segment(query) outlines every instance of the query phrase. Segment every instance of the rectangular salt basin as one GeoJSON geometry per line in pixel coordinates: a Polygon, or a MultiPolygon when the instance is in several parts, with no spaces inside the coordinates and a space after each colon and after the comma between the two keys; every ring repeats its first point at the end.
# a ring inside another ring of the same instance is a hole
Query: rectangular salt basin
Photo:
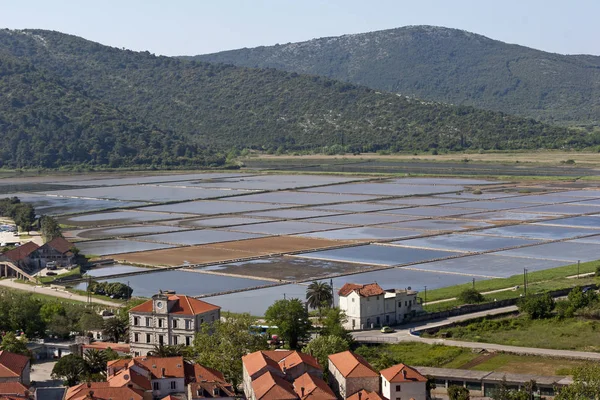
{"type": "Polygon", "coordinates": [[[477,231],[477,235],[491,235],[507,237],[516,237],[534,239],[556,240],[563,239],[574,238],[578,236],[590,235],[592,232],[588,229],[551,226],[529,225],[516,225],[514,226],[499,227],[477,231]]]}
{"type": "Polygon", "coordinates": [[[44,195],[21,193],[6,195],[1,195],[0,198],[17,196],[23,202],[31,203],[34,207],[39,215],[59,215],[114,208],[142,206],[149,203],[141,202],[129,202],[112,200],[92,199],[86,199],[70,197],[48,196],[44,195]]]}
{"type": "Polygon", "coordinates": [[[594,206],[600,206],[600,199],[586,199],[584,200],[574,202],[569,203],[572,205],[594,206]]]}
{"type": "Polygon", "coordinates": [[[414,229],[430,231],[459,231],[469,229],[490,227],[495,226],[485,222],[475,221],[453,220],[427,219],[423,219],[421,220],[401,222],[387,225],[380,225],[379,227],[393,228],[396,229],[414,229]]]}
{"type": "Polygon", "coordinates": [[[232,173],[196,173],[192,174],[178,174],[162,175],[140,176],[117,178],[91,179],[71,181],[69,184],[85,186],[106,186],[129,185],[144,184],[164,182],[182,181],[186,180],[195,179],[201,180],[221,178],[228,178],[244,176],[246,174],[232,173]]]}
{"type": "Polygon", "coordinates": [[[194,245],[214,243],[243,240],[263,237],[263,235],[239,232],[233,232],[210,229],[202,229],[200,230],[195,230],[153,235],[139,236],[135,239],[142,241],[183,245],[194,245]]]}
{"type": "Polygon", "coordinates": [[[518,197],[510,200],[526,203],[540,203],[544,204],[563,203],[586,200],[582,197],[569,197],[557,195],[556,193],[549,193],[547,194],[527,195],[518,197]]]}
{"type": "Polygon", "coordinates": [[[566,215],[573,214],[581,214],[598,212],[597,206],[592,206],[576,205],[569,203],[564,204],[555,204],[532,207],[529,207],[523,210],[527,212],[536,212],[560,214],[566,215]]]}
{"type": "Polygon", "coordinates": [[[329,224],[313,223],[301,221],[276,221],[274,222],[270,222],[241,226],[233,226],[228,229],[243,232],[249,232],[260,233],[270,235],[286,235],[334,229],[338,226],[329,224]]]}
{"type": "Polygon", "coordinates": [[[97,228],[66,231],[64,235],[72,239],[97,239],[113,237],[119,237],[135,235],[161,233],[178,231],[186,228],[163,225],[133,225],[129,226],[124,226],[112,228],[97,228]]]}
{"type": "Polygon", "coordinates": [[[261,223],[268,221],[268,219],[251,218],[241,217],[222,217],[220,218],[213,218],[194,220],[177,221],[178,224],[183,226],[198,227],[224,227],[229,226],[250,224],[261,223]]]}
{"type": "Polygon", "coordinates": [[[375,227],[355,227],[353,228],[338,229],[329,231],[309,233],[300,235],[299,236],[336,240],[370,240],[402,238],[420,236],[425,233],[422,231],[410,230],[390,229],[375,227]]]}
{"type": "Polygon", "coordinates": [[[525,212],[503,211],[497,212],[491,212],[472,214],[467,215],[460,217],[465,219],[472,220],[481,221],[479,220],[502,222],[508,222],[512,221],[516,222],[527,221],[539,221],[551,218],[557,218],[557,214],[529,213],[525,212]]]}
{"type": "MultiPolygon", "coordinates": [[[[151,297],[156,294],[161,290],[174,290],[178,293],[193,296],[250,288],[271,284],[270,281],[234,277],[173,270],[175,271],[164,271],[104,280],[104,282],[118,282],[125,283],[129,282],[129,286],[133,289],[133,296],[151,297]]],[[[87,284],[84,282],[75,287],[76,289],[85,290],[87,284]]]]}
{"type": "Polygon", "coordinates": [[[391,215],[387,215],[376,213],[355,213],[357,214],[332,216],[307,219],[306,222],[317,222],[330,224],[349,225],[367,225],[388,224],[403,221],[415,219],[411,217],[391,215]]]}
{"type": "Polygon", "coordinates": [[[468,214],[478,212],[481,210],[453,208],[434,206],[425,206],[423,207],[406,208],[395,210],[388,210],[384,212],[387,214],[393,214],[406,215],[438,217],[445,217],[468,214]]]}
{"type": "Polygon", "coordinates": [[[472,276],[494,278],[506,278],[523,273],[523,268],[527,268],[530,272],[559,267],[568,264],[562,261],[551,260],[527,259],[497,255],[498,253],[491,254],[475,255],[454,259],[437,261],[409,266],[411,270],[428,271],[433,273],[462,274],[469,278],[472,276]]]}
{"type": "Polygon", "coordinates": [[[455,253],[443,251],[402,248],[390,246],[370,245],[359,246],[301,254],[302,257],[344,262],[351,262],[367,264],[393,266],[430,260],[457,255],[455,253]]]}
{"type": "Polygon", "coordinates": [[[376,199],[378,197],[361,195],[351,195],[328,193],[310,193],[298,191],[282,191],[278,192],[274,192],[239,196],[231,200],[239,202],[261,202],[291,204],[311,205],[312,204],[328,204],[342,202],[364,201],[376,199]]]}
{"type": "Polygon", "coordinates": [[[504,201],[484,200],[479,201],[471,201],[452,205],[453,207],[458,208],[477,209],[490,210],[499,210],[516,209],[528,206],[527,204],[514,201],[504,201]]]}
{"type": "Polygon", "coordinates": [[[600,190],[571,190],[573,191],[562,192],[556,193],[556,195],[570,197],[577,197],[596,198],[600,198],[600,190]]]}
{"type": "Polygon", "coordinates": [[[488,251],[538,243],[541,241],[537,240],[532,240],[516,238],[510,238],[465,234],[450,234],[438,236],[405,240],[390,243],[387,245],[398,245],[404,247],[413,247],[452,251],[465,252],[475,252],[488,251]]]}
{"type": "Polygon", "coordinates": [[[85,274],[95,278],[119,274],[125,274],[134,272],[145,271],[149,269],[145,268],[128,265],[118,264],[114,264],[109,266],[88,269],[85,274]]]}
{"type": "Polygon", "coordinates": [[[398,208],[402,208],[402,206],[396,205],[391,205],[380,203],[346,203],[344,204],[340,204],[320,206],[314,206],[320,210],[323,210],[335,212],[363,212],[378,211],[398,208]]]}
{"type": "Polygon", "coordinates": [[[491,200],[509,198],[515,198],[515,200],[519,201],[517,196],[521,196],[517,193],[493,192],[484,192],[480,194],[475,194],[471,192],[461,192],[460,194],[456,193],[438,195],[437,197],[448,199],[448,200],[453,199],[457,200],[461,199],[465,201],[474,200],[491,200]]]}
{"type": "Polygon", "coordinates": [[[579,243],[567,241],[565,242],[560,242],[543,244],[529,247],[522,248],[503,251],[496,254],[500,255],[504,255],[516,257],[523,257],[548,260],[547,259],[563,261],[566,264],[573,264],[580,260],[583,262],[592,261],[600,259],[600,252],[597,244],[587,243],[579,243]]]}
{"type": "Polygon", "coordinates": [[[349,183],[332,186],[325,186],[316,188],[304,189],[301,191],[312,192],[344,194],[368,194],[382,196],[409,196],[416,195],[437,194],[460,191],[465,188],[461,186],[412,185],[389,183],[349,183]]]}
{"type": "Polygon", "coordinates": [[[286,219],[297,219],[317,217],[324,216],[341,214],[343,212],[330,211],[326,211],[308,208],[302,209],[291,209],[268,211],[255,212],[246,214],[245,215],[249,217],[264,217],[286,219]]]}
{"type": "Polygon", "coordinates": [[[241,213],[251,211],[255,211],[277,209],[288,207],[292,207],[292,205],[283,205],[268,203],[249,203],[230,201],[207,200],[205,201],[196,201],[165,205],[145,207],[141,210],[161,212],[172,212],[187,213],[201,215],[213,215],[235,213],[241,213]]]}
{"type": "Polygon", "coordinates": [[[277,300],[297,298],[305,302],[307,285],[288,284],[264,288],[216,296],[212,296],[204,298],[202,300],[222,307],[222,311],[227,311],[237,313],[248,313],[254,316],[263,316],[268,308],[277,300]]]}
{"type": "Polygon", "coordinates": [[[124,186],[105,187],[81,189],[67,190],[48,192],[52,195],[92,198],[137,201],[159,202],[183,200],[204,199],[230,196],[245,193],[244,191],[230,190],[219,190],[187,188],[147,185],[128,185],[124,186]]]}
{"type": "Polygon", "coordinates": [[[600,235],[595,235],[597,236],[590,236],[578,239],[574,239],[569,241],[569,242],[578,243],[585,243],[600,244],[600,235]]]}
{"type": "Polygon", "coordinates": [[[406,198],[392,199],[385,199],[380,201],[374,204],[394,204],[398,207],[404,206],[405,209],[407,205],[408,206],[421,206],[442,205],[460,203],[467,201],[466,199],[455,199],[436,197],[404,197],[406,198]]]}
{"type": "Polygon", "coordinates": [[[127,253],[161,249],[177,247],[172,245],[147,242],[143,242],[131,240],[120,239],[115,239],[113,240],[106,240],[90,241],[77,243],[77,248],[85,255],[94,255],[101,256],[113,254],[127,253]]]}
{"type": "Polygon", "coordinates": [[[536,223],[536,225],[554,225],[563,226],[578,227],[596,229],[600,229],[600,216],[596,215],[591,216],[584,216],[565,218],[549,220],[542,222],[536,223]]]}
{"type": "Polygon", "coordinates": [[[436,185],[492,185],[504,183],[500,181],[494,181],[477,179],[461,178],[398,178],[393,181],[394,183],[405,184],[413,184],[436,185]]]}
{"type": "Polygon", "coordinates": [[[114,225],[140,222],[157,221],[182,218],[187,216],[184,214],[175,214],[152,212],[147,212],[135,210],[130,210],[126,211],[118,211],[76,215],[69,217],[65,217],[59,218],[59,222],[69,225],[82,226],[99,226],[114,225]]]}

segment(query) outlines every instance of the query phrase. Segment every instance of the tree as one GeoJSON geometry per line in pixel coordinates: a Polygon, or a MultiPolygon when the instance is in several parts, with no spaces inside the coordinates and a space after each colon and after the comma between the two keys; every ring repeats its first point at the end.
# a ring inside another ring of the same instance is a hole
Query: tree
{"type": "Polygon", "coordinates": [[[518,303],[518,307],[520,312],[528,314],[531,319],[541,319],[546,318],[550,316],[555,306],[555,303],[551,296],[547,293],[541,295],[527,296],[521,299],[518,303]]]}
{"type": "Polygon", "coordinates": [[[74,354],[69,354],[59,359],[53,368],[51,374],[54,379],[62,379],[67,387],[77,385],[86,374],[86,361],[81,357],[74,354]]]}
{"type": "Polygon", "coordinates": [[[36,214],[34,209],[32,205],[27,203],[21,203],[21,205],[16,211],[14,218],[15,224],[23,231],[29,232],[32,228],[36,218],[36,214]]]}
{"type": "Polygon", "coordinates": [[[301,350],[305,353],[312,355],[317,359],[323,370],[327,370],[328,366],[328,355],[345,351],[350,348],[350,344],[345,340],[336,336],[319,336],[311,341],[301,350]]]}
{"type": "Polygon", "coordinates": [[[333,303],[333,290],[331,286],[324,282],[313,281],[308,287],[306,293],[306,301],[309,307],[313,309],[317,309],[326,308],[332,307],[333,303]]]}
{"type": "Polygon", "coordinates": [[[124,318],[115,317],[109,319],[104,322],[103,333],[109,339],[113,342],[117,342],[124,341],[126,338],[128,330],[128,322],[123,319],[124,318]]]}
{"type": "Polygon", "coordinates": [[[14,332],[9,331],[2,337],[2,341],[0,344],[0,349],[7,352],[11,353],[20,354],[28,356],[31,356],[31,353],[27,347],[27,339],[24,335],[20,338],[17,338],[14,332]]]}
{"type": "Polygon", "coordinates": [[[583,366],[579,367],[572,370],[573,383],[560,389],[555,399],[558,400],[600,399],[600,364],[596,363],[589,363],[583,366]]]}
{"type": "Polygon", "coordinates": [[[300,341],[307,337],[311,327],[308,313],[303,303],[298,299],[290,299],[278,300],[266,310],[265,317],[268,324],[277,326],[276,331],[291,349],[297,349],[300,341]]]}
{"type": "Polygon", "coordinates": [[[470,398],[470,394],[468,389],[462,386],[454,385],[450,385],[447,390],[448,394],[449,400],[469,400],[470,398]]]}
{"type": "Polygon", "coordinates": [[[473,288],[470,288],[463,290],[457,297],[458,300],[464,304],[475,304],[483,302],[485,299],[484,297],[480,292],[473,288]]]}
{"type": "Polygon", "coordinates": [[[86,366],[86,373],[88,376],[101,375],[105,375],[107,366],[107,354],[103,351],[95,349],[89,349],[84,352],[83,356],[86,366]]]}
{"type": "Polygon", "coordinates": [[[347,318],[345,312],[338,308],[335,307],[328,310],[323,319],[322,323],[322,327],[321,334],[327,336],[335,336],[340,338],[351,344],[354,342],[353,338],[350,332],[345,329],[343,325],[347,322],[347,318]]]}
{"type": "Polygon", "coordinates": [[[86,312],[79,318],[78,325],[80,331],[84,333],[94,330],[102,330],[104,326],[104,319],[99,314],[92,312],[86,312]]]}
{"type": "Polygon", "coordinates": [[[149,355],[157,357],[167,357],[182,356],[186,354],[184,345],[172,345],[156,344],[153,348],[148,354],[149,355]]]}
{"type": "Polygon", "coordinates": [[[43,304],[40,308],[39,312],[42,319],[46,324],[50,323],[56,315],[65,315],[65,307],[57,301],[50,301],[43,304]]]}
{"type": "Polygon", "coordinates": [[[211,324],[206,323],[202,324],[200,331],[195,335],[193,350],[197,362],[220,371],[224,374],[226,379],[236,387],[243,380],[242,357],[249,353],[268,348],[267,339],[254,327],[256,319],[247,314],[226,315],[223,320],[216,321],[211,324]]]}
{"type": "Polygon", "coordinates": [[[49,216],[44,215],[39,219],[40,227],[40,232],[45,243],[50,241],[58,237],[63,237],[60,227],[58,223],[54,218],[49,216]]]}

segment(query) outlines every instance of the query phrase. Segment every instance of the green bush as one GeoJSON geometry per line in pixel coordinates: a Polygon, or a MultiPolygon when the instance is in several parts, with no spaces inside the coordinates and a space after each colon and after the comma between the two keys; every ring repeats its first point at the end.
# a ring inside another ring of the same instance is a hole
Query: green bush
{"type": "Polygon", "coordinates": [[[457,296],[457,299],[461,302],[465,304],[475,304],[483,302],[485,299],[483,295],[480,292],[473,288],[469,288],[464,290],[457,296]]]}
{"type": "Polygon", "coordinates": [[[530,296],[521,299],[518,303],[518,307],[520,312],[525,313],[532,319],[539,319],[548,318],[551,314],[555,307],[555,303],[551,296],[548,293],[540,295],[530,296]]]}

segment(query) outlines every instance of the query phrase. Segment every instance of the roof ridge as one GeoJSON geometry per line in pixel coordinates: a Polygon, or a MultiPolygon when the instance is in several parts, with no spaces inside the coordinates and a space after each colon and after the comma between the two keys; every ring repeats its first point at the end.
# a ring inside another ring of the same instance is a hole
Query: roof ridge
{"type": "Polygon", "coordinates": [[[192,315],[195,315],[195,311],[193,307],[190,302],[189,297],[186,295],[184,295],[186,301],[192,312],[192,315]]]}

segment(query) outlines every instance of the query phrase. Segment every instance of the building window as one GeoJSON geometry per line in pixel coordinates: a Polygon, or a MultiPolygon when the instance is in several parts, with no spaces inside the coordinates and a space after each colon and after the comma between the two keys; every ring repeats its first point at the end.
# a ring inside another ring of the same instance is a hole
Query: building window
{"type": "Polygon", "coordinates": [[[161,328],[163,327],[163,319],[161,318],[159,319],[158,320],[158,327],[161,328]]]}
{"type": "Polygon", "coordinates": [[[177,321],[178,320],[174,319],[172,321],[172,328],[176,329],[177,327],[177,321]]]}
{"type": "Polygon", "coordinates": [[[139,335],[138,333],[134,333],[134,342],[139,342],[139,335]]]}
{"type": "Polygon", "coordinates": [[[353,304],[355,301],[355,299],[353,297],[352,300],[353,304]]]}
{"type": "Polygon", "coordinates": [[[160,390],[160,386],[159,382],[153,382],[153,390],[157,391],[160,390]]]}
{"type": "Polygon", "coordinates": [[[396,390],[395,388],[396,392],[400,392],[401,390],[401,385],[396,385],[396,390]]]}
{"type": "Polygon", "coordinates": [[[185,329],[187,330],[191,329],[192,325],[192,321],[190,320],[185,320],[185,329]]]}
{"type": "Polygon", "coordinates": [[[150,327],[151,325],[151,318],[147,317],[146,318],[146,327],[150,327]]]}
{"type": "Polygon", "coordinates": [[[170,384],[170,388],[173,390],[177,389],[176,388],[176,381],[171,381],[170,384]]]}
{"type": "Polygon", "coordinates": [[[146,334],[146,343],[151,343],[151,334],[146,334]]]}
{"type": "Polygon", "coordinates": [[[133,320],[133,324],[134,326],[138,326],[139,324],[139,319],[138,317],[134,317],[133,320]]]}
{"type": "Polygon", "coordinates": [[[201,325],[203,322],[204,324],[204,320],[202,317],[200,320],[201,325]]]}
{"type": "Polygon", "coordinates": [[[173,345],[177,345],[178,343],[178,336],[173,336],[173,345]]]}
{"type": "Polygon", "coordinates": [[[192,337],[188,336],[186,336],[186,346],[190,346],[192,341],[192,337]]]}
{"type": "Polygon", "coordinates": [[[398,307],[401,308],[402,307],[402,303],[400,300],[398,303],[398,307]]]}
{"type": "Polygon", "coordinates": [[[164,335],[159,335],[159,343],[160,345],[164,345],[164,335]]]}

